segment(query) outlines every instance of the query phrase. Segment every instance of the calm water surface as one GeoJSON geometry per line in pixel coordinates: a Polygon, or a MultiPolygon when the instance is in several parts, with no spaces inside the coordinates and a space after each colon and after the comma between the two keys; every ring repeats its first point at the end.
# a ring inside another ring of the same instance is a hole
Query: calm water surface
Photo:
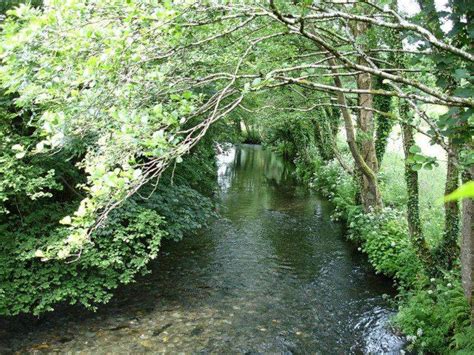
{"type": "Polygon", "coordinates": [[[292,181],[290,168],[282,159],[258,146],[242,146],[219,156],[219,210],[221,217],[199,235],[178,243],[166,242],[152,273],[135,284],[121,289],[111,303],[92,313],[75,308],[58,311],[34,322],[30,319],[3,322],[0,329],[0,352],[19,351],[105,353],[177,352],[194,353],[319,353],[326,354],[367,353],[399,353],[404,341],[389,328],[388,319],[392,312],[383,294],[394,294],[389,281],[375,275],[366,261],[344,238],[341,226],[330,220],[331,205],[292,181]]]}

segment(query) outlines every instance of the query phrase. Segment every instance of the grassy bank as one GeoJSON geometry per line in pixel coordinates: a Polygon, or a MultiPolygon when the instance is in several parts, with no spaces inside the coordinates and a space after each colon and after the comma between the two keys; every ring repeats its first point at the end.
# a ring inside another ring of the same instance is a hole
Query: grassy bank
{"type": "MultiPolygon", "coordinates": [[[[343,170],[337,161],[324,163],[315,151],[310,149],[296,158],[297,174],[299,178],[333,202],[336,208],[333,218],[345,221],[348,228],[348,238],[359,245],[359,249],[367,255],[376,272],[392,277],[399,291],[396,301],[399,310],[392,323],[405,334],[410,344],[409,348],[425,353],[474,353],[474,332],[469,325],[468,308],[460,283],[459,268],[434,278],[428,275],[419,261],[410,240],[406,220],[406,189],[404,175],[403,157],[394,152],[387,153],[381,168],[381,188],[385,204],[381,211],[366,213],[355,203],[357,190],[353,176],[343,170]]],[[[420,171],[420,213],[423,217],[423,231],[430,247],[436,246],[442,235],[444,222],[443,205],[437,201],[443,196],[445,167],[441,163],[437,168],[420,171]]],[[[349,154],[343,154],[343,158],[350,162],[349,154]]]]}

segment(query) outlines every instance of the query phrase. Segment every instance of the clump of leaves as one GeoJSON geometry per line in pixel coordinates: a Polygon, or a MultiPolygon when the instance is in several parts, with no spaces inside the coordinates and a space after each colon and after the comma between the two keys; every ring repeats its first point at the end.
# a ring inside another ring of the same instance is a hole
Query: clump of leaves
{"type": "Polygon", "coordinates": [[[394,320],[396,325],[406,334],[410,343],[410,348],[414,348],[431,353],[446,353],[448,343],[452,349],[468,351],[473,349],[473,343],[466,337],[470,332],[469,309],[468,304],[464,296],[460,281],[460,276],[458,272],[450,272],[437,279],[433,278],[427,282],[418,284],[416,288],[402,294],[401,302],[398,313],[394,320]]]}
{"type": "Polygon", "coordinates": [[[163,218],[155,211],[140,206],[131,201],[113,212],[104,227],[95,231],[92,242],[86,245],[77,259],[71,259],[67,262],[53,259],[49,260],[33,250],[45,250],[54,242],[67,236],[67,229],[57,224],[57,219],[75,207],[73,204],[65,205],[58,203],[49,204],[46,209],[40,209],[28,215],[20,226],[15,228],[15,221],[2,225],[3,242],[0,247],[0,281],[1,286],[0,299],[0,314],[9,315],[31,312],[35,314],[53,310],[55,304],[60,302],[79,303],[89,308],[94,308],[95,304],[108,302],[112,295],[112,291],[120,284],[125,284],[133,281],[136,274],[146,272],[146,265],[156,257],[162,237],[167,235],[163,218]]]}
{"type": "Polygon", "coordinates": [[[437,162],[435,157],[431,157],[429,156],[423,155],[420,147],[416,145],[412,145],[409,150],[410,154],[406,161],[411,167],[411,169],[417,171],[423,168],[425,169],[432,170],[434,166],[438,166],[438,162],[437,162]]]}

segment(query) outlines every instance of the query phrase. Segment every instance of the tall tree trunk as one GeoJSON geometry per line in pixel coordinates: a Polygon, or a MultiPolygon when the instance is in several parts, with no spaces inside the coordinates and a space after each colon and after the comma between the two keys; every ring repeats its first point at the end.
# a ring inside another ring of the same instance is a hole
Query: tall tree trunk
{"type": "MultiPolygon", "coordinates": [[[[374,138],[374,117],[372,109],[373,107],[373,94],[359,94],[359,106],[364,107],[359,110],[358,123],[359,128],[357,140],[359,144],[362,157],[366,164],[372,171],[375,176],[378,172],[378,163],[376,153],[374,138]]],[[[377,183],[376,178],[369,177],[364,174],[360,174],[361,192],[361,200],[365,210],[367,210],[371,207],[381,207],[381,198],[379,189],[377,183]]],[[[372,90],[372,76],[367,73],[362,73],[357,76],[357,85],[358,89],[367,90],[372,90]]]]}
{"type": "MultiPolygon", "coordinates": [[[[356,170],[363,176],[364,183],[361,187],[361,198],[364,194],[363,205],[366,212],[373,208],[377,209],[382,206],[382,201],[380,191],[378,186],[377,171],[377,165],[375,165],[376,171],[373,170],[375,157],[375,148],[370,149],[372,155],[369,154],[365,156],[371,161],[366,162],[365,158],[356,141],[355,131],[351,113],[348,107],[346,98],[343,92],[337,92],[337,101],[341,108],[342,115],[346,134],[346,139],[353,158],[354,158],[356,170]]],[[[336,87],[343,88],[343,86],[339,76],[334,75],[333,79],[336,87]]],[[[335,60],[331,58],[327,62],[332,66],[336,66],[335,60]]],[[[333,69],[333,73],[336,73],[336,69],[333,69]]],[[[364,112],[369,112],[368,110],[364,110],[364,112]]],[[[368,118],[366,115],[364,118],[368,118]]]]}
{"type": "MultiPolygon", "coordinates": [[[[456,201],[445,203],[445,227],[442,241],[436,251],[436,257],[441,267],[451,268],[455,259],[459,254],[459,248],[458,244],[460,217],[459,203],[456,201]]],[[[445,195],[449,194],[459,186],[459,182],[458,153],[460,147],[450,138],[449,142],[448,153],[447,171],[445,191],[445,195]]],[[[434,0],[418,0],[421,10],[425,12],[431,19],[427,24],[429,29],[440,39],[445,35],[441,27],[443,20],[439,17],[434,0]]],[[[451,68],[437,66],[436,71],[436,76],[446,82],[445,89],[450,95],[455,90],[458,84],[452,75],[451,68]]],[[[466,35],[459,31],[451,40],[455,43],[459,40],[459,36],[466,35]]],[[[438,50],[434,49],[435,54],[438,50]]]]}
{"type": "MultiPolygon", "coordinates": [[[[401,123],[402,131],[403,144],[405,159],[405,177],[407,188],[407,193],[408,197],[407,202],[407,219],[411,241],[415,249],[418,256],[425,266],[429,268],[432,264],[432,260],[430,251],[423,236],[422,227],[420,218],[419,201],[419,195],[418,172],[412,169],[412,164],[407,161],[410,156],[410,152],[409,150],[415,143],[413,128],[407,123],[401,123]]],[[[409,116],[405,113],[409,111],[407,105],[403,104],[400,108],[400,115],[409,116]]],[[[402,122],[406,122],[407,117],[403,117],[402,122]]]]}
{"type": "MultiPolygon", "coordinates": [[[[413,119],[412,112],[408,103],[406,100],[398,99],[398,113],[401,123],[403,146],[405,160],[404,163],[404,172],[407,189],[407,221],[410,239],[418,257],[430,275],[433,271],[433,260],[431,252],[424,237],[420,216],[419,197],[419,178],[418,171],[412,170],[412,163],[409,162],[410,154],[410,148],[416,144],[414,133],[414,129],[411,125],[413,119]]],[[[403,39],[398,32],[389,31],[388,36],[388,41],[394,49],[403,50],[403,39]]],[[[407,59],[404,53],[392,53],[389,57],[389,61],[393,62],[396,67],[401,68],[408,68],[407,59]]]]}
{"type": "MultiPolygon", "coordinates": [[[[471,313],[471,325],[474,326],[474,246],[474,200],[470,198],[465,198],[462,203],[462,236],[461,259],[461,263],[462,283],[465,295],[470,305],[471,313]]],[[[471,167],[465,175],[464,182],[473,180],[474,176],[474,167],[471,167]]]]}
{"type": "MultiPolygon", "coordinates": [[[[460,210],[458,201],[452,201],[445,204],[445,224],[443,238],[435,252],[437,263],[440,266],[448,269],[452,268],[454,262],[459,255],[460,248],[458,244],[460,228],[460,210]]],[[[445,196],[451,193],[459,187],[459,176],[460,174],[457,161],[457,151],[456,146],[450,138],[447,166],[447,171],[445,189],[445,196]]]]}

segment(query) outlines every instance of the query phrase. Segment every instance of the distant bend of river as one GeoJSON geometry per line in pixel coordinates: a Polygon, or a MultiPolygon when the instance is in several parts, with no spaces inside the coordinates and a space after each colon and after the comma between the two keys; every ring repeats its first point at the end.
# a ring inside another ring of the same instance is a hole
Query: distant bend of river
{"type": "Polygon", "coordinates": [[[18,351],[106,353],[178,352],[191,353],[306,353],[339,354],[383,353],[398,354],[404,345],[403,339],[391,330],[388,321],[393,312],[384,295],[393,295],[391,281],[376,275],[366,260],[344,237],[342,227],[330,219],[331,205],[292,179],[292,167],[276,155],[258,146],[245,145],[232,148],[218,157],[218,177],[219,191],[217,195],[220,217],[208,228],[180,242],[166,242],[150,274],[135,284],[120,289],[114,299],[95,313],[72,307],[63,312],[54,312],[34,323],[18,320],[3,320],[0,324],[0,353],[18,351]]]}

